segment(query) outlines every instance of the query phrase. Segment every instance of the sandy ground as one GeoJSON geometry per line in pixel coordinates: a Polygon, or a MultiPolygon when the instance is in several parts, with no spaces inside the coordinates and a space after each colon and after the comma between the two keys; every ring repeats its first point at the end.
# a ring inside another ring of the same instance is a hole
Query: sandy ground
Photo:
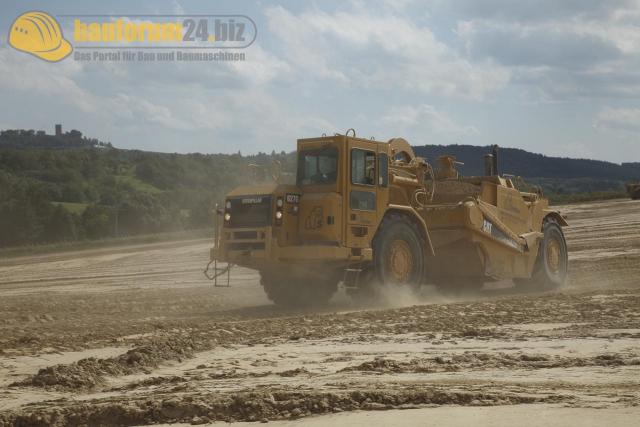
{"type": "Polygon", "coordinates": [[[289,426],[329,424],[363,426],[402,425],[564,425],[637,425],[640,413],[640,202],[612,201],[563,207],[571,226],[565,230],[570,250],[571,282],[564,290],[550,293],[525,294],[504,283],[487,286],[480,294],[447,297],[426,286],[419,298],[395,294],[384,306],[360,307],[340,292],[327,309],[305,312],[275,308],[266,300],[254,271],[235,269],[230,288],[213,288],[201,273],[207,261],[209,242],[202,240],[135,246],[0,260],[0,426],[197,424],[265,421],[289,426]]]}

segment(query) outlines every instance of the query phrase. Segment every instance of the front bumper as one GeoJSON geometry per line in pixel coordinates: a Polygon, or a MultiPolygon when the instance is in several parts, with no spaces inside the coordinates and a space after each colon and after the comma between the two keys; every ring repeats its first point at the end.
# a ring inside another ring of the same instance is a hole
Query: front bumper
{"type": "Polygon", "coordinates": [[[225,230],[225,238],[221,240],[219,247],[210,249],[210,259],[234,264],[252,266],[266,262],[314,262],[341,261],[345,262],[366,261],[372,261],[372,248],[352,248],[309,243],[310,244],[287,246],[279,246],[277,240],[273,238],[270,227],[258,229],[225,230]],[[236,238],[237,235],[244,236],[256,236],[256,238],[246,239],[236,238]]]}

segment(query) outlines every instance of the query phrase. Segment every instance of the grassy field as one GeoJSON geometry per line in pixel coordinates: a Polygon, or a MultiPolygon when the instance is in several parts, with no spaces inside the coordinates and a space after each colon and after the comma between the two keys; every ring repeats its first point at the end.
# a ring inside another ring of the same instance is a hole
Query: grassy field
{"type": "Polygon", "coordinates": [[[152,193],[153,194],[162,192],[163,191],[150,184],[142,181],[137,178],[132,174],[125,175],[116,175],[115,177],[118,183],[124,183],[129,185],[136,190],[142,192],[152,193]]]}

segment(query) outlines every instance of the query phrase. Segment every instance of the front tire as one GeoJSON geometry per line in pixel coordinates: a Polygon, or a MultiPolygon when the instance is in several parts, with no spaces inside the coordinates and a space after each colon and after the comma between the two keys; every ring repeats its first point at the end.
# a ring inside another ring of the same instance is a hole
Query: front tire
{"type": "Polygon", "coordinates": [[[516,279],[514,281],[517,286],[526,287],[538,290],[547,290],[560,288],[566,284],[568,277],[568,254],[566,241],[562,229],[558,223],[552,220],[549,220],[544,223],[543,230],[544,236],[538,250],[538,254],[531,279],[516,279]]]}
{"type": "Polygon", "coordinates": [[[416,225],[405,216],[391,215],[384,220],[380,229],[380,233],[375,239],[373,245],[374,276],[381,285],[387,288],[408,286],[415,291],[419,289],[423,281],[425,270],[425,243],[416,225]]]}

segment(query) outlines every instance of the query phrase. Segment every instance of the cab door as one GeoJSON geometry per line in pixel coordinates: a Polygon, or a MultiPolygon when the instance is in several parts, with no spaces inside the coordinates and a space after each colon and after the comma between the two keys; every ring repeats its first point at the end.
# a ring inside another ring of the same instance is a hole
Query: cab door
{"type": "Polygon", "coordinates": [[[347,158],[348,156],[345,198],[346,214],[345,229],[346,246],[354,248],[366,248],[370,246],[370,242],[380,221],[381,204],[386,203],[381,197],[379,174],[378,148],[379,143],[373,141],[348,139],[347,150],[347,158]]]}

